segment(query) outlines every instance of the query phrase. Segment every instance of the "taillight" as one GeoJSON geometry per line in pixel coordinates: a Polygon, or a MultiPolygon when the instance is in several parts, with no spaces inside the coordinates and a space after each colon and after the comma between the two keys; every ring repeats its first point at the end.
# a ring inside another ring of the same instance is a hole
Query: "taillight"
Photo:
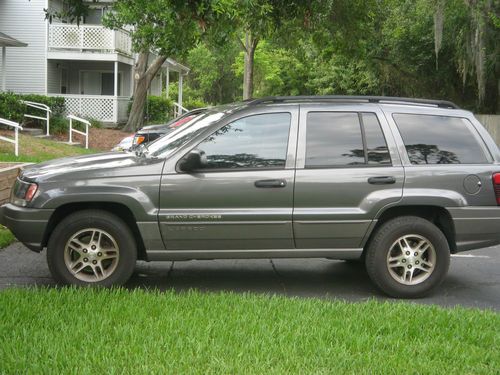
{"type": "Polygon", "coordinates": [[[138,136],[134,139],[134,143],[135,145],[139,145],[145,141],[145,136],[138,136]]]}
{"type": "Polygon", "coordinates": [[[38,187],[38,185],[34,183],[33,183],[31,184],[30,184],[26,192],[24,199],[28,202],[30,202],[33,198],[37,191],[38,187]]]}
{"type": "Polygon", "coordinates": [[[493,174],[493,184],[496,198],[497,204],[498,205],[500,206],[500,173],[497,173],[493,174]]]}

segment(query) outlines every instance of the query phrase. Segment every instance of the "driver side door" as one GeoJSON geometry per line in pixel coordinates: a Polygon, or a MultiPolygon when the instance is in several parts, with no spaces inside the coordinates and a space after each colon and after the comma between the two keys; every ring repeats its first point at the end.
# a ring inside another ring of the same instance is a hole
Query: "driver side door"
{"type": "Polygon", "coordinates": [[[195,171],[187,173],[174,170],[163,175],[161,183],[159,225],[167,251],[180,252],[196,251],[199,256],[204,250],[219,251],[218,256],[235,256],[239,253],[261,252],[266,249],[289,249],[294,247],[292,224],[295,152],[298,127],[298,109],[287,105],[285,108],[272,108],[263,113],[252,113],[223,124],[214,132],[184,153],[195,150],[204,154],[207,163],[195,171]]]}

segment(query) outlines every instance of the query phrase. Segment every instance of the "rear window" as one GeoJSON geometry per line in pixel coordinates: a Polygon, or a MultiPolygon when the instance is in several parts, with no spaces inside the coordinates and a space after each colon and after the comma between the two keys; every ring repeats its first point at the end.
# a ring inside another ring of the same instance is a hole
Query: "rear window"
{"type": "Polygon", "coordinates": [[[472,125],[467,119],[455,117],[428,115],[406,114],[394,114],[393,116],[403,140],[411,163],[416,165],[423,164],[485,164],[489,162],[472,125]]]}

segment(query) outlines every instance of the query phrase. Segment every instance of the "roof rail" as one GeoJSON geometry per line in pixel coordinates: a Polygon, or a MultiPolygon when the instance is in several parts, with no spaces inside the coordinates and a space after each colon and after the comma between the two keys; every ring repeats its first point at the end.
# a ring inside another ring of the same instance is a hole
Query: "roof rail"
{"type": "Polygon", "coordinates": [[[457,105],[450,101],[413,98],[390,97],[382,96],[353,96],[331,95],[327,95],[325,96],[276,96],[260,98],[248,101],[248,105],[254,105],[268,103],[278,103],[300,101],[336,101],[379,103],[402,103],[412,105],[416,105],[433,106],[441,108],[456,109],[461,109],[457,105]]]}

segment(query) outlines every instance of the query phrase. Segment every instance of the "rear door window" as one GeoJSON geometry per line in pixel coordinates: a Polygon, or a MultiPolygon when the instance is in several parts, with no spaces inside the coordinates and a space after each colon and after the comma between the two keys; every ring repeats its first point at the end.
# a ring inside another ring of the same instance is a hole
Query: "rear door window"
{"type": "Polygon", "coordinates": [[[329,168],[355,166],[378,166],[391,164],[390,156],[383,133],[375,113],[339,112],[310,112],[307,117],[306,132],[306,155],[305,168],[329,168]]]}
{"type": "Polygon", "coordinates": [[[423,164],[485,164],[489,162],[475,130],[470,122],[465,118],[431,115],[407,114],[392,114],[403,140],[411,163],[416,165],[423,164]]]}

